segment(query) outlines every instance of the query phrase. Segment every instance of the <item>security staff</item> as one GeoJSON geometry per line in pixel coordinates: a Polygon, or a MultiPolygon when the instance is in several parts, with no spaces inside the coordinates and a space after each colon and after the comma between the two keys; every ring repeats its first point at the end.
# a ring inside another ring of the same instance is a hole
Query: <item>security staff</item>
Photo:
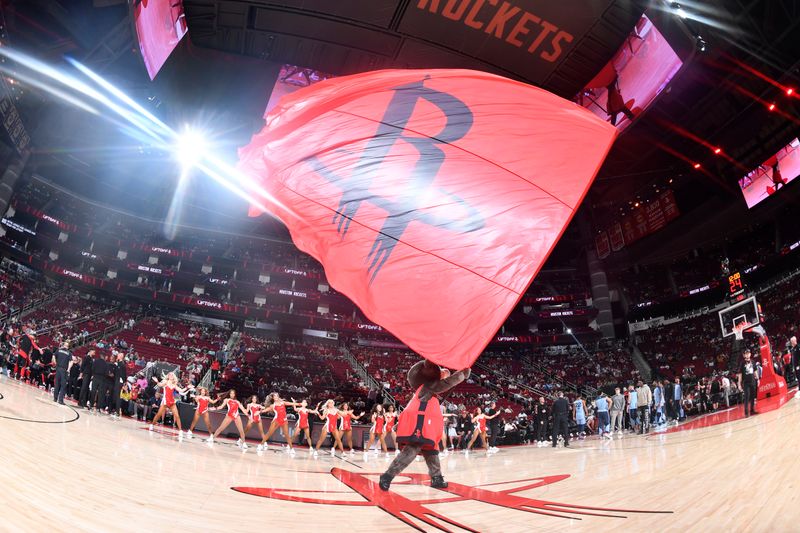
{"type": "Polygon", "coordinates": [[[554,422],[553,423],[552,444],[553,448],[557,446],[558,436],[562,435],[564,439],[564,446],[569,448],[569,428],[568,424],[569,416],[569,403],[564,396],[563,391],[558,391],[558,397],[554,402],[552,408],[554,422]]]}
{"type": "Polygon", "coordinates": [[[90,380],[91,382],[93,360],[95,356],[95,350],[90,350],[84,357],[80,367],[81,387],[78,402],[78,407],[85,408],[89,400],[90,380]]]}
{"type": "Polygon", "coordinates": [[[73,356],[69,350],[69,341],[64,341],[59,348],[52,356],[52,362],[55,366],[55,375],[53,393],[54,397],[54,401],[64,406],[64,398],[67,386],[67,379],[68,373],[73,363],[73,356]]]}
{"type": "Polygon", "coordinates": [[[92,364],[92,406],[94,410],[98,412],[104,410],[107,390],[107,377],[109,369],[108,364],[101,355],[97,354],[92,364]]]}

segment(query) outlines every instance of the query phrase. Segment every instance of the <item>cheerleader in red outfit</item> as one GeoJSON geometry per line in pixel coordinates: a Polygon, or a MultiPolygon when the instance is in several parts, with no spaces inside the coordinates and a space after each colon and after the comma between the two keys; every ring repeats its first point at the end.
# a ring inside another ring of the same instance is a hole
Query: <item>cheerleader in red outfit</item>
{"type": "MultiPolygon", "coordinates": [[[[244,429],[245,436],[253,425],[257,425],[260,434],[264,439],[264,431],[261,417],[264,406],[258,400],[257,394],[250,397],[250,403],[247,404],[246,409],[248,416],[248,421],[244,429]]],[[[257,451],[262,451],[263,449],[262,443],[257,446],[257,451]]]]}
{"type": "Polygon", "coordinates": [[[178,381],[176,376],[173,372],[169,372],[163,381],[155,386],[163,388],[163,394],[161,404],[152,422],[149,427],[150,432],[154,429],[154,425],[164,420],[167,408],[169,409],[179,430],[178,436],[181,441],[184,438],[179,413],[176,404],[175,392],[177,391],[182,395],[188,390],[193,390],[192,386],[185,388],[179,388],[178,381]]]}
{"type": "Polygon", "coordinates": [[[208,432],[211,433],[211,425],[210,418],[208,414],[209,406],[216,404],[220,399],[219,395],[214,401],[210,397],[206,388],[201,387],[197,389],[197,393],[194,397],[194,401],[196,404],[196,410],[190,427],[186,434],[187,438],[193,438],[193,433],[192,432],[200,418],[202,417],[208,432]]]}
{"type": "Polygon", "coordinates": [[[385,441],[384,435],[385,417],[385,412],[382,404],[377,404],[373,406],[371,417],[372,424],[369,435],[368,443],[364,451],[364,456],[365,460],[377,436],[383,452],[388,453],[387,447],[385,441]]]}
{"type": "Polygon", "coordinates": [[[476,414],[472,417],[472,421],[475,427],[472,437],[465,451],[467,455],[472,446],[479,435],[482,437],[483,445],[488,454],[489,447],[488,444],[488,439],[486,429],[486,421],[498,416],[499,411],[493,415],[489,416],[482,412],[481,408],[479,406],[476,410],[476,414]]]}
{"type": "Polygon", "coordinates": [[[319,405],[313,410],[307,409],[307,400],[302,400],[299,407],[295,409],[298,415],[298,419],[296,424],[294,433],[291,440],[293,444],[302,432],[303,433],[307,442],[308,442],[310,452],[314,450],[314,446],[310,434],[310,426],[308,420],[308,415],[312,413],[318,416],[321,414],[318,411],[319,405]]]}
{"type": "Polygon", "coordinates": [[[395,410],[395,406],[391,404],[387,407],[387,411],[385,417],[385,421],[384,436],[388,436],[391,435],[393,443],[395,447],[395,455],[399,455],[399,448],[397,445],[397,439],[395,431],[395,426],[397,419],[397,414],[395,410]]]}
{"type": "Polygon", "coordinates": [[[342,442],[347,438],[348,446],[351,454],[355,453],[354,452],[352,440],[352,421],[360,419],[364,414],[364,412],[356,416],[350,408],[348,403],[344,403],[339,412],[340,415],[339,420],[339,429],[342,442]]]}
{"type": "Polygon", "coordinates": [[[272,404],[264,409],[267,411],[272,411],[275,415],[265,436],[263,436],[261,444],[263,450],[268,449],[268,440],[277,429],[281,428],[287,443],[287,451],[291,454],[295,454],[292,444],[292,440],[286,415],[286,408],[290,406],[295,408],[301,404],[294,402],[286,402],[281,398],[277,392],[273,392],[270,396],[272,404]]]}
{"type": "Polygon", "coordinates": [[[339,410],[335,407],[334,400],[330,399],[325,402],[322,412],[318,414],[325,422],[319,437],[316,448],[313,454],[316,457],[321,446],[330,433],[333,437],[333,444],[331,450],[331,455],[335,456],[335,450],[338,445],[344,457],[344,451],[338,426],[339,410]]]}
{"type": "Polygon", "coordinates": [[[230,390],[227,398],[224,399],[218,410],[228,409],[226,415],[215,432],[207,440],[208,444],[213,444],[214,440],[232,422],[235,424],[240,436],[236,444],[246,451],[248,447],[246,443],[245,435],[239,414],[248,415],[241,404],[236,398],[236,394],[235,390],[230,390]]]}

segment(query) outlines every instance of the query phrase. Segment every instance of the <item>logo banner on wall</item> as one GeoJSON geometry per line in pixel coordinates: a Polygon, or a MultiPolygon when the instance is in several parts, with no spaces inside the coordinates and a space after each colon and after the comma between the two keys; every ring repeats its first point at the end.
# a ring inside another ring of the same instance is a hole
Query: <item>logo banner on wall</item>
{"type": "Polygon", "coordinates": [[[609,256],[611,251],[608,234],[606,231],[602,231],[595,237],[596,251],[599,259],[603,259],[609,256]]]}
{"type": "Polygon", "coordinates": [[[267,125],[240,153],[240,169],[261,181],[264,191],[275,200],[266,207],[287,225],[297,246],[320,261],[332,286],[352,299],[366,315],[430,361],[452,368],[468,368],[494,335],[535,276],[578,207],[614,139],[617,130],[581,108],[542,89],[486,73],[463,70],[388,70],[326,80],[284,97],[267,117],[267,125]]]}

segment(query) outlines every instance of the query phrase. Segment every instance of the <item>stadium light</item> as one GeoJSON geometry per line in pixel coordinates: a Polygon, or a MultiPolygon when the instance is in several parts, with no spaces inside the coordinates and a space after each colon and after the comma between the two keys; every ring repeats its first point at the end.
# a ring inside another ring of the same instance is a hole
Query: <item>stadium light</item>
{"type": "Polygon", "coordinates": [[[677,2],[673,2],[671,6],[676,14],[682,19],[686,19],[687,18],[687,14],[683,7],[678,3],[677,2]]]}
{"type": "Polygon", "coordinates": [[[787,88],[786,91],[786,95],[788,96],[792,96],[794,93],[794,88],[787,88]]]}
{"type": "Polygon", "coordinates": [[[699,51],[701,52],[705,52],[707,47],[707,44],[703,37],[699,35],[697,35],[695,41],[696,46],[699,51]]]}
{"type": "Polygon", "coordinates": [[[722,150],[720,150],[722,149],[718,147],[714,149],[714,154],[720,154],[722,150]]]}
{"type": "Polygon", "coordinates": [[[696,163],[692,166],[696,169],[698,169],[702,166],[701,165],[700,163],[696,163]]]}
{"type": "Polygon", "coordinates": [[[768,107],[769,112],[770,111],[773,111],[776,107],[775,103],[770,103],[768,107]]]}
{"type": "Polygon", "coordinates": [[[567,328],[566,331],[566,333],[570,335],[572,334],[572,330],[569,328],[567,328]]]}
{"type": "Polygon", "coordinates": [[[203,137],[199,132],[189,129],[187,129],[178,136],[176,147],[176,158],[184,169],[187,169],[195,166],[203,159],[206,148],[206,143],[203,137]]]}

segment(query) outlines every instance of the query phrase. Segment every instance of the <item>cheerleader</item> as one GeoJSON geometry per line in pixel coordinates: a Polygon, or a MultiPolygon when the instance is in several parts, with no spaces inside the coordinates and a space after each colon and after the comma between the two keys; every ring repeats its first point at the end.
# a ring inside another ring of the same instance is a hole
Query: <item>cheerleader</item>
{"type": "Polygon", "coordinates": [[[185,433],[188,438],[193,438],[193,431],[197,423],[200,419],[202,417],[208,432],[211,433],[211,425],[210,418],[208,414],[209,406],[216,404],[220,399],[220,395],[214,400],[211,399],[206,388],[200,386],[194,396],[194,400],[196,404],[196,410],[191,424],[189,430],[185,433]]]}
{"type": "Polygon", "coordinates": [[[450,449],[454,449],[454,439],[458,436],[455,427],[455,420],[449,420],[452,418],[456,418],[457,415],[444,412],[445,410],[444,406],[442,406],[442,415],[444,423],[444,428],[441,442],[442,446],[442,455],[447,456],[450,449]],[[448,437],[451,445],[448,448],[448,437]]]}
{"type": "Polygon", "coordinates": [[[481,436],[483,442],[483,446],[487,453],[489,452],[488,441],[486,429],[486,421],[494,418],[499,415],[499,411],[490,416],[483,413],[479,406],[476,410],[476,414],[472,417],[472,421],[475,427],[472,437],[465,451],[467,455],[469,451],[479,435],[481,436]]]}
{"type": "Polygon", "coordinates": [[[286,416],[286,406],[297,407],[301,403],[293,402],[285,402],[276,391],[270,395],[272,401],[271,405],[265,408],[265,411],[272,411],[275,415],[266,434],[262,437],[261,450],[266,450],[268,447],[268,440],[278,428],[282,429],[288,446],[287,450],[292,456],[295,452],[292,446],[292,439],[289,430],[288,422],[286,416]]]}
{"type": "MultiPolygon", "coordinates": [[[[259,434],[264,438],[265,433],[264,433],[261,415],[265,407],[258,400],[257,394],[250,397],[250,403],[248,403],[245,409],[249,420],[244,428],[245,437],[253,425],[257,426],[259,430],[259,434]]],[[[262,451],[264,447],[261,443],[257,447],[257,451],[262,451]]]]}
{"type": "Polygon", "coordinates": [[[348,403],[344,403],[340,409],[339,426],[340,436],[343,443],[346,436],[348,445],[351,454],[355,453],[354,452],[352,441],[352,420],[359,420],[364,414],[364,412],[356,416],[350,408],[348,403]]]}
{"type": "Polygon", "coordinates": [[[305,438],[309,445],[309,451],[313,452],[314,446],[310,434],[310,427],[308,419],[309,412],[319,416],[319,411],[318,413],[319,403],[314,410],[307,409],[307,400],[302,400],[299,407],[295,409],[298,415],[298,419],[296,424],[294,433],[291,440],[293,444],[302,431],[305,437],[305,438]]]}
{"type": "Polygon", "coordinates": [[[173,372],[169,372],[164,380],[155,386],[163,388],[163,394],[161,403],[157,412],[152,422],[149,426],[149,430],[153,431],[154,427],[160,420],[164,421],[167,408],[173,414],[173,418],[179,429],[178,437],[182,441],[183,435],[181,422],[175,399],[175,390],[182,394],[193,389],[191,385],[185,389],[178,386],[178,381],[176,376],[173,372]]]}
{"type": "Polygon", "coordinates": [[[331,455],[335,456],[335,450],[338,445],[344,457],[344,451],[339,431],[337,428],[337,423],[339,416],[339,410],[335,407],[334,400],[330,399],[326,401],[321,413],[317,415],[326,422],[324,425],[317,443],[316,448],[313,453],[314,457],[318,457],[318,452],[329,433],[333,436],[331,455]]]}
{"type": "Polygon", "coordinates": [[[373,406],[371,417],[372,424],[369,435],[368,443],[364,451],[365,459],[377,437],[381,445],[383,452],[388,453],[384,436],[385,412],[382,404],[377,404],[373,406]]]}
{"type": "Polygon", "coordinates": [[[233,421],[239,433],[240,437],[237,443],[243,450],[247,450],[247,446],[243,426],[240,417],[240,412],[245,415],[247,414],[240,402],[236,398],[236,393],[234,389],[228,392],[228,397],[223,400],[222,404],[217,410],[227,409],[226,415],[216,430],[207,440],[208,444],[213,444],[214,440],[233,421]]]}
{"type": "Polygon", "coordinates": [[[391,435],[393,444],[395,447],[395,455],[399,455],[400,451],[396,441],[395,424],[398,416],[395,410],[395,406],[391,404],[387,407],[387,411],[385,415],[385,421],[384,436],[388,436],[391,435]]]}

